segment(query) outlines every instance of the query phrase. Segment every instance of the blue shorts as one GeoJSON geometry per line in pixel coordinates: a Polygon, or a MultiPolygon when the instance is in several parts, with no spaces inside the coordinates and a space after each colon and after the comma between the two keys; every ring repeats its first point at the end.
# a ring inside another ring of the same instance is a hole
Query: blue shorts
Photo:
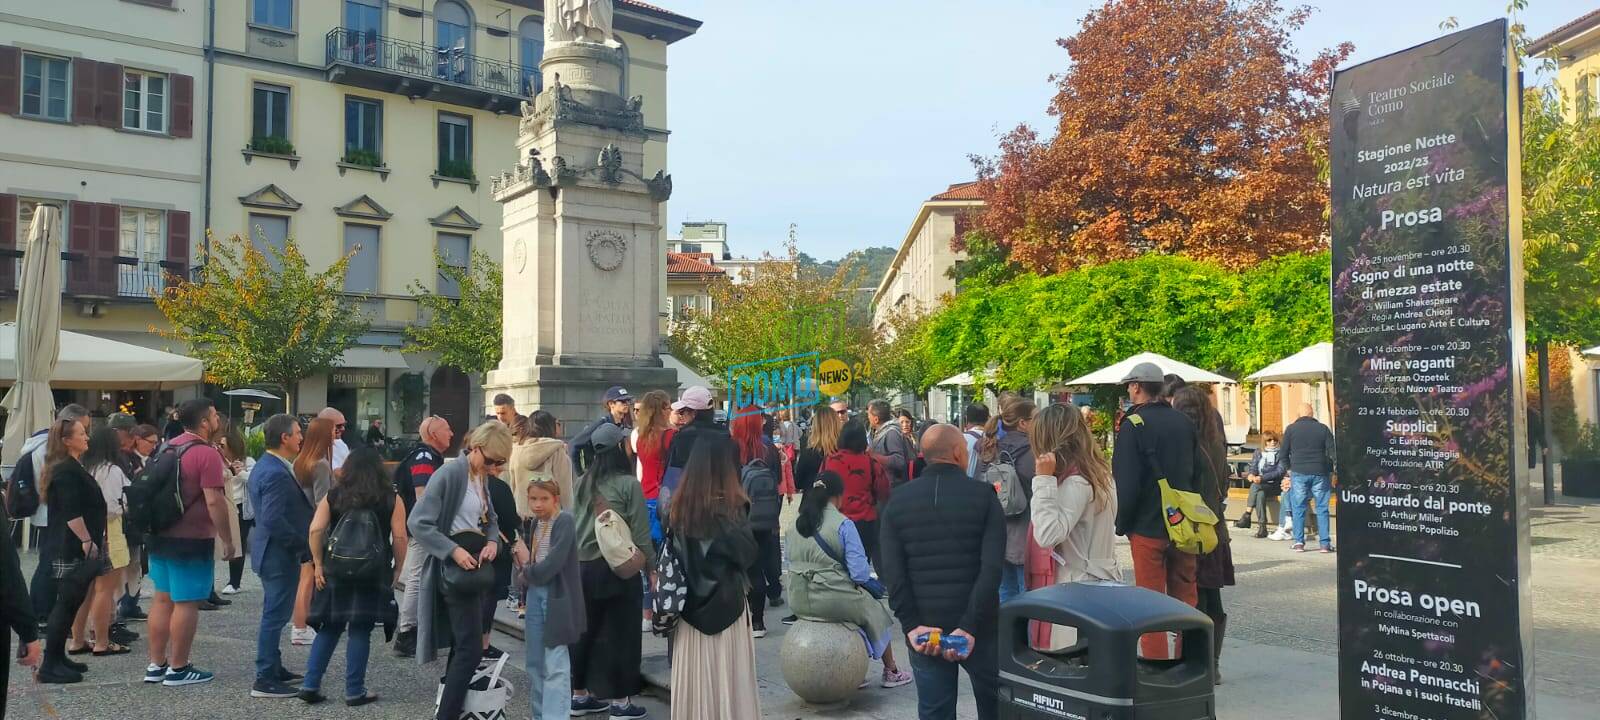
{"type": "Polygon", "coordinates": [[[149,558],[149,576],[157,591],[169,594],[173,602],[198,602],[208,599],[213,589],[214,575],[214,561],[210,554],[192,557],[151,554],[149,558]]]}

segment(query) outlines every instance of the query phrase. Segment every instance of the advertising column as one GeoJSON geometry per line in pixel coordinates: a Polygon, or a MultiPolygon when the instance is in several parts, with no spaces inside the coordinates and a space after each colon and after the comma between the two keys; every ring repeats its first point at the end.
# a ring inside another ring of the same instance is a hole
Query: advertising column
{"type": "Polygon", "coordinates": [[[1525,420],[1517,69],[1502,19],[1337,72],[1332,90],[1331,164],[1335,391],[1337,402],[1339,680],[1341,717],[1350,720],[1517,720],[1533,717],[1531,625],[1526,484],[1520,478],[1525,420]]]}

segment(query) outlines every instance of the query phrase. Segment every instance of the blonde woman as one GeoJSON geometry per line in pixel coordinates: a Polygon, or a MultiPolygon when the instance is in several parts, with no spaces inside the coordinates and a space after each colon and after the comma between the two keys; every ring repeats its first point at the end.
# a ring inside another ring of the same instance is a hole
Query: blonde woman
{"type": "Polygon", "coordinates": [[[795,462],[794,481],[797,488],[809,488],[816,478],[825,460],[839,450],[839,438],[843,429],[844,421],[840,414],[825,407],[814,413],[808,439],[805,448],[799,450],[795,462]]]}
{"type": "MultiPolygon", "coordinates": [[[[1054,404],[1035,414],[1028,431],[1030,446],[1036,449],[1032,487],[1030,550],[1026,561],[1029,589],[1045,585],[1082,581],[1123,582],[1115,550],[1116,495],[1110,468],[1081,412],[1071,404],[1054,404]]],[[[1033,623],[1034,646],[1054,651],[1075,643],[1075,633],[1069,628],[1033,623]]]]}

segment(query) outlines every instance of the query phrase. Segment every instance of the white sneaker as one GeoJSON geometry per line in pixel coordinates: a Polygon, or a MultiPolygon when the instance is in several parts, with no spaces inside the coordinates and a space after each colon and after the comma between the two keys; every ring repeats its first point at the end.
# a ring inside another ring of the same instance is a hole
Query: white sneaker
{"type": "Polygon", "coordinates": [[[1289,539],[1290,535],[1281,528],[1268,535],[1268,540],[1279,541],[1283,541],[1289,539]]]}
{"type": "Polygon", "coordinates": [[[768,632],[765,628],[761,628],[759,629],[755,629],[752,631],[753,637],[758,639],[767,637],[768,632]]]}
{"type": "Polygon", "coordinates": [[[308,646],[312,644],[316,636],[316,632],[312,629],[308,627],[306,628],[294,628],[291,633],[291,644],[299,646],[308,646]]]}
{"type": "Polygon", "coordinates": [[[223,595],[232,595],[240,593],[240,589],[230,584],[224,587],[220,592],[223,595]]]}

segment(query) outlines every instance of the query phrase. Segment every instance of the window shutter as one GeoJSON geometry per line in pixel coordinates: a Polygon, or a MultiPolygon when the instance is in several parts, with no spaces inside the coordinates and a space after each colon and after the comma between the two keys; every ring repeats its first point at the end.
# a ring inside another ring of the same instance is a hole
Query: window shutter
{"type": "Polygon", "coordinates": [[[20,110],[20,81],[21,71],[20,50],[13,46],[0,46],[0,114],[17,114],[20,110]]]}
{"type": "Polygon", "coordinates": [[[123,82],[123,65],[102,62],[97,64],[97,108],[96,115],[100,125],[110,128],[121,128],[123,104],[122,90],[123,82]]]}
{"type": "Polygon", "coordinates": [[[96,203],[73,201],[69,203],[69,231],[67,239],[67,250],[77,256],[68,263],[66,288],[72,294],[89,294],[92,289],[92,279],[91,262],[94,251],[94,238],[96,222],[96,203]]]}
{"type": "MultiPolygon", "coordinates": [[[[18,205],[17,195],[0,194],[0,248],[14,250],[19,248],[17,223],[18,205]]],[[[17,289],[15,281],[17,262],[15,258],[0,256],[0,295],[9,295],[17,289]]]]}
{"type": "Polygon", "coordinates": [[[120,207],[113,204],[95,204],[96,216],[94,239],[94,251],[90,264],[94,294],[111,297],[117,295],[118,281],[118,269],[117,258],[119,251],[120,207]]]}
{"type": "Polygon", "coordinates": [[[168,211],[166,215],[167,228],[166,239],[166,260],[169,265],[166,269],[168,273],[178,276],[186,280],[190,278],[190,213],[186,211],[168,211]]]}
{"type": "Polygon", "coordinates": [[[96,111],[97,99],[97,61],[81,59],[72,59],[72,109],[71,116],[74,123],[89,125],[98,124],[96,111]]]}
{"type": "Polygon", "coordinates": [[[170,77],[171,83],[171,115],[170,130],[172,136],[180,138],[191,138],[193,133],[193,103],[194,81],[192,76],[173,73],[170,77]]]}

